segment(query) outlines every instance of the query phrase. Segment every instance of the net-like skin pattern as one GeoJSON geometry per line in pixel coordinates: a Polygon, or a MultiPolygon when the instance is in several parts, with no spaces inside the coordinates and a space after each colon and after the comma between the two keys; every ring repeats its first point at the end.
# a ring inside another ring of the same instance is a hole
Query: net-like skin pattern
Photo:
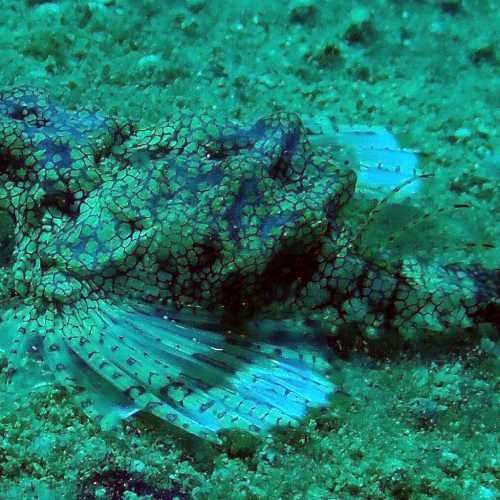
{"type": "MultiPolygon", "coordinates": [[[[292,320],[301,328],[335,335],[339,327],[372,338],[383,335],[411,338],[430,331],[441,334],[498,320],[499,272],[441,266],[425,266],[412,259],[390,266],[364,259],[340,222],[339,212],[353,197],[357,177],[348,164],[338,163],[332,151],[312,149],[299,116],[291,113],[276,113],[247,127],[186,113],[149,130],[90,111],[67,111],[42,92],[27,87],[0,92],[0,208],[9,212],[15,222],[15,245],[11,265],[2,272],[0,304],[8,312],[3,321],[21,323],[8,351],[13,368],[26,351],[36,350],[62,384],[78,386],[79,381],[67,352],[75,353],[138,408],[152,412],[196,434],[207,437],[209,433],[194,417],[170,409],[189,406],[189,397],[196,392],[184,379],[184,371],[172,362],[163,381],[153,380],[166,348],[128,348],[122,335],[106,334],[119,319],[103,311],[102,302],[138,317],[149,304],[182,316],[199,310],[217,317],[218,324],[258,325],[264,318],[288,324],[292,320]]],[[[184,356],[236,374],[238,369],[230,358],[213,362],[186,341],[184,356]]],[[[93,412],[100,413],[90,394],[80,399],[93,412]]],[[[272,416],[269,411],[258,418],[280,424],[284,415],[272,416]]],[[[236,422],[231,412],[220,411],[220,420],[228,419],[227,427],[236,422]]],[[[206,332],[207,345],[213,349],[218,340],[206,332]]],[[[200,405],[213,405],[214,397],[196,401],[200,405]]],[[[196,386],[214,389],[208,378],[196,386]]],[[[254,431],[260,427],[257,419],[246,426],[254,431]]],[[[269,358],[264,345],[254,347],[269,358]]],[[[162,328],[155,318],[150,328],[162,328]]]]}

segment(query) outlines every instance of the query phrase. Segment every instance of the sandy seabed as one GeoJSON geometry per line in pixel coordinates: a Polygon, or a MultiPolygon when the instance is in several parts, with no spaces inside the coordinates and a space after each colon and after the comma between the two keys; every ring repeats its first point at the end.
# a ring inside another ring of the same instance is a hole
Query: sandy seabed
{"type": "MultiPolygon", "coordinates": [[[[422,251],[438,250],[444,239],[499,242],[500,158],[498,126],[500,111],[499,37],[500,17],[495,0],[248,1],[70,0],[57,2],[2,0],[0,24],[1,86],[26,85],[44,88],[68,107],[84,106],[138,120],[149,127],[177,108],[247,121],[276,110],[334,114],[340,122],[390,126],[406,147],[421,151],[422,171],[435,175],[413,202],[414,208],[451,205],[458,199],[474,206],[464,225],[447,218],[436,219],[426,231],[422,251]]],[[[74,405],[62,389],[48,388],[18,403],[0,397],[0,497],[5,498],[72,498],[328,499],[332,498],[493,499],[499,497],[498,428],[498,343],[492,335],[440,349],[438,345],[423,352],[348,352],[333,363],[332,369],[348,396],[334,401],[324,414],[311,416],[299,429],[256,439],[241,435],[230,436],[221,448],[184,436],[175,435],[164,423],[144,418],[127,421],[119,431],[103,432],[74,405]]],[[[499,263],[499,251],[464,256],[449,249],[447,258],[499,263]]],[[[369,208],[360,199],[353,223],[361,223],[369,208]]],[[[381,220],[375,235],[392,229],[387,220],[381,220]]],[[[399,209],[389,207],[386,216],[399,209]]]]}

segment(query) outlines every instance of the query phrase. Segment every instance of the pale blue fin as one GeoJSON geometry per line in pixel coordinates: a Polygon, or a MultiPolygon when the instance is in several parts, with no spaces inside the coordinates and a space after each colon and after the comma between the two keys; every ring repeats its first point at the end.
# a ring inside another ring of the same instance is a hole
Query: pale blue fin
{"type": "Polygon", "coordinates": [[[335,387],[327,378],[311,369],[291,347],[275,346],[262,342],[253,343],[241,337],[184,325],[176,322],[157,309],[140,307],[113,306],[101,303],[89,313],[94,327],[90,335],[66,337],[71,350],[106,380],[128,395],[137,407],[154,414],[192,433],[208,439],[217,440],[216,433],[223,429],[239,428],[255,432],[265,431],[277,425],[292,425],[305,416],[308,409],[326,404],[335,387]]]}
{"type": "Polygon", "coordinates": [[[68,323],[48,313],[41,315],[31,306],[21,304],[17,307],[3,311],[0,317],[0,349],[7,359],[8,383],[3,398],[12,401],[28,397],[32,393],[56,383],[70,389],[78,404],[84,408],[87,413],[102,421],[102,425],[107,428],[138,411],[137,407],[119,391],[97,374],[72,351],[61,332],[68,323]]]}
{"type": "MultiPolygon", "coordinates": [[[[3,327],[13,337],[22,339],[15,354],[27,359],[32,333],[38,336],[38,357],[54,376],[57,383],[67,387],[74,393],[86,412],[109,425],[140,410],[151,413],[195,435],[217,442],[217,431],[236,428],[256,432],[266,431],[277,425],[294,425],[305,416],[308,409],[326,404],[335,387],[320,371],[327,365],[319,363],[320,355],[307,355],[300,344],[288,346],[260,339],[252,343],[243,335],[225,333],[218,319],[198,315],[192,322],[199,326],[189,326],[188,314],[181,315],[183,323],[176,321],[164,310],[148,306],[113,305],[105,302],[83,301],[74,305],[66,305],[56,312],[48,311],[35,317],[33,311],[25,317],[3,322],[3,327]],[[209,328],[199,328],[202,322],[209,328]]],[[[12,366],[18,373],[22,363],[12,362],[13,350],[8,353],[12,366]]]]}
{"type": "Polygon", "coordinates": [[[312,144],[324,148],[333,148],[346,157],[352,156],[356,158],[358,178],[358,190],[374,194],[386,194],[400,185],[405,184],[400,193],[407,195],[418,193],[422,187],[422,181],[418,176],[418,168],[419,160],[416,152],[401,148],[396,138],[390,131],[383,127],[370,127],[362,125],[338,125],[327,114],[304,119],[304,123],[309,133],[309,139],[312,144]]]}
{"type": "Polygon", "coordinates": [[[9,392],[18,396],[24,396],[50,383],[51,377],[44,372],[41,351],[43,340],[38,331],[30,327],[31,309],[19,304],[0,313],[0,349],[7,360],[7,370],[9,382],[9,392]]]}

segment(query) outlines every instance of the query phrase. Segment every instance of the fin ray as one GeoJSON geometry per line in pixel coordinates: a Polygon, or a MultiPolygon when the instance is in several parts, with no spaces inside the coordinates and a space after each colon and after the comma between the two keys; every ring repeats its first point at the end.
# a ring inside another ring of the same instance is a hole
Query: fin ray
{"type": "Polygon", "coordinates": [[[283,345],[278,348],[261,342],[254,344],[228,337],[224,334],[178,324],[170,319],[164,319],[151,309],[150,315],[143,307],[136,310],[131,306],[115,306],[101,303],[96,309],[89,308],[89,318],[79,317],[77,323],[81,325],[90,322],[94,325],[92,334],[98,338],[85,338],[85,332],[65,338],[72,350],[96,372],[129,396],[137,406],[195,434],[213,440],[217,440],[215,433],[222,429],[234,427],[255,431],[268,429],[277,424],[293,424],[305,415],[307,409],[327,402],[328,395],[333,391],[333,384],[294,359],[289,363],[287,356],[293,357],[283,345]]]}

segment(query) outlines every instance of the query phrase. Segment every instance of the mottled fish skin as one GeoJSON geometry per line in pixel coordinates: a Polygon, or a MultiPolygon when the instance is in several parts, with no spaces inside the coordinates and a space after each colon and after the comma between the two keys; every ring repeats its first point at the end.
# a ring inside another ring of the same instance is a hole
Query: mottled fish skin
{"type": "MultiPolygon", "coordinates": [[[[248,126],[218,122],[202,115],[182,114],[153,129],[144,129],[87,111],[66,111],[39,90],[20,88],[0,93],[0,207],[11,213],[16,225],[11,278],[3,280],[8,297],[16,296],[16,305],[5,306],[4,324],[19,333],[13,336],[9,359],[14,368],[36,337],[41,356],[61,384],[73,387],[97,372],[107,387],[88,381],[82,386],[100,391],[117,388],[123,398],[118,404],[124,417],[140,409],[150,411],[191,432],[209,439],[220,429],[241,426],[254,431],[300,417],[302,407],[323,404],[330,387],[312,373],[297,371],[291,359],[306,360],[300,346],[282,348],[214,333],[236,323],[241,331],[258,331],[268,321],[287,326],[292,319],[298,327],[332,335],[346,326],[370,338],[379,335],[410,337],[429,331],[443,333],[498,319],[498,272],[424,266],[415,260],[389,266],[364,259],[339,222],[339,210],[353,198],[357,175],[343,162],[339,165],[330,151],[312,148],[299,116],[280,112],[248,126]],[[198,311],[208,314],[211,330],[181,319],[198,311]],[[161,333],[165,310],[179,321],[161,333]],[[254,386],[267,396],[247,408],[254,386]],[[279,359],[281,368],[272,368],[274,358],[279,359]],[[196,370],[206,372],[194,380],[196,370]],[[292,391],[296,400],[286,399],[292,391]]],[[[107,411],[97,396],[79,397],[88,412],[101,416],[107,411]]],[[[315,369],[315,356],[305,361],[315,369]]]]}

